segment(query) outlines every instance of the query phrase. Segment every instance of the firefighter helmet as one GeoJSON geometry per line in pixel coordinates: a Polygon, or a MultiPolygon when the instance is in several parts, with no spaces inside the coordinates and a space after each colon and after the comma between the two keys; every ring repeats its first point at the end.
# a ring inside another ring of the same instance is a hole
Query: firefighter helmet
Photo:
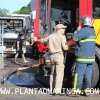
{"type": "Polygon", "coordinates": [[[92,18],[88,16],[86,16],[82,18],[82,23],[83,25],[92,26],[92,18]]]}

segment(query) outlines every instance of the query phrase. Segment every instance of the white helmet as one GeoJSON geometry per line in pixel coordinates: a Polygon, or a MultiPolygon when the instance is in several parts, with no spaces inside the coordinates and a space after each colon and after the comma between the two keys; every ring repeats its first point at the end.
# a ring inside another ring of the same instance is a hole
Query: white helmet
{"type": "Polygon", "coordinates": [[[83,25],[92,26],[92,21],[91,17],[87,16],[86,16],[82,18],[82,21],[83,25]]]}

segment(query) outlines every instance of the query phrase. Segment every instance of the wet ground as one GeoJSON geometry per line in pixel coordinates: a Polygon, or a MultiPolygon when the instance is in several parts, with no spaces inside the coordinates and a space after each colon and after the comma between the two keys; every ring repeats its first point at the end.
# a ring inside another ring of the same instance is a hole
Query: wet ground
{"type": "Polygon", "coordinates": [[[22,58],[19,57],[17,60],[17,63],[14,62],[14,57],[13,55],[9,55],[5,57],[4,60],[4,69],[8,69],[5,71],[7,71],[3,77],[1,81],[3,83],[9,84],[13,84],[19,86],[28,86],[37,87],[41,87],[41,85],[38,81],[37,83],[36,77],[35,79],[37,72],[38,74],[38,69],[39,65],[37,60],[35,60],[32,58],[26,58],[28,62],[26,63],[23,62],[22,58]]]}
{"type": "Polygon", "coordinates": [[[44,78],[41,72],[39,76],[38,63],[38,61],[33,59],[34,58],[27,58],[28,61],[30,61],[26,64],[24,64],[21,58],[18,58],[18,62],[20,63],[14,63],[14,57],[6,57],[5,60],[5,68],[0,70],[0,82],[1,80],[0,89],[0,100],[23,100],[21,99],[28,100],[95,100],[93,99],[98,100],[100,99],[100,96],[98,95],[92,95],[88,97],[81,96],[77,97],[70,97],[65,95],[63,96],[55,96],[48,94],[38,94],[37,92],[37,94],[26,92],[26,94],[24,94],[24,93],[26,89],[43,88],[47,88],[48,86],[48,80],[44,78]],[[3,87],[7,89],[10,89],[11,90],[9,94],[2,93],[1,90],[3,87]],[[45,80],[47,81],[44,81],[45,80]],[[18,91],[15,91],[16,90],[18,91]]]}

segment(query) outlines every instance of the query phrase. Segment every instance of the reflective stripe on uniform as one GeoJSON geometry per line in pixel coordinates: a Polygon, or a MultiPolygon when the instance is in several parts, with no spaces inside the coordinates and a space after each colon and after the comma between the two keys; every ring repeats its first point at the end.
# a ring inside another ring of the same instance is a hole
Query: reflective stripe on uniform
{"type": "Polygon", "coordinates": [[[95,60],[95,58],[77,58],[76,61],[83,62],[94,62],[95,60]]]}
{"type": "Polygon", "coordinates": [[[97,40],[93,39],[82,39],[84,40],[82,40],[78,41],[83,43],[86,42],[95,42],[97,40]]]}
{"type": "Polygon", "coordinates": [[[74,76],[74,81],[73,88],[76,89],[77,87],[77,86],[78,74],[76,72],[74,76]]]}

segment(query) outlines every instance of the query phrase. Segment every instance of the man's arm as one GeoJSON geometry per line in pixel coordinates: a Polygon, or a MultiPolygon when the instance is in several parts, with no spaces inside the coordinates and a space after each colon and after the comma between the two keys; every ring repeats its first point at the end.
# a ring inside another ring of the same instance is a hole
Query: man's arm
{"type": "Polygon", "coordinates": [[[74,41],[81,41],[79,40],[83,39],[87,38],[87,36],[86,32],[82,29],[81,30],[77,32],[78,31],[75,32],[73,37],[74,41]]]}
{"type": "Polygon", "coordinates": [[[48,41],[50,37],[50,35],[44,38],[40,39],[40,41],[44,43],[47,42],[48,42],[48,41]]]}
{"type": "Polygon", "coordinates": [[[66,51],[67,49],[68,51],[68,47],[69,48],[67,44],[66,37],[64,35],[62,38],[62,44],[61,42],[62,48],[62,49],[66,51]]]}

